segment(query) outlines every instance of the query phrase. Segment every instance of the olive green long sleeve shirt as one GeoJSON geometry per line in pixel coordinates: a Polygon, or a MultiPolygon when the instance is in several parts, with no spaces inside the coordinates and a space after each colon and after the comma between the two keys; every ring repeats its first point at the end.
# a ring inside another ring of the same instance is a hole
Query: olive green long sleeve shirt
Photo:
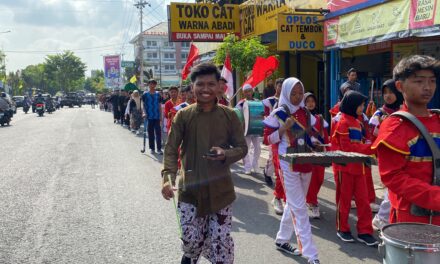
{"type": "Polygon", "coordinates": [[[196,103],[179,111],[173,120],[164,153],[163,184],[168,184],[168,174],[175,183],[179,151],[180,146],[181,170],[181,176],[178,183],[178,199],[183,202],[190,203],[197,207],[197,215],[202,216],[214,213],[232,203],[236,199],[230,169],[230,165],[243,158],[247,153],[247,147],[241,123],[233,110],[221,105],[215,105],[212,111],[204,112],[196,103]],[[225,149],[225,160],[221,161],[215,160],[209,160],[202,157],[213,147],[220,147],[225,149]]]}

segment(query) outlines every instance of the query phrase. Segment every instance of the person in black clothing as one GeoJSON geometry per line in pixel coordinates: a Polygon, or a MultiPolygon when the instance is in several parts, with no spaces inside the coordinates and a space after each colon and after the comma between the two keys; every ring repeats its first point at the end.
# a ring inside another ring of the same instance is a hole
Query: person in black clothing
{"type": "Polygon", "coordinates": [[[118,100],[118,109],[120,113],[120,122],[121,126],[125,126],[125,113],[128,101],[127,100],[127,92],[122,90],[118,100]]]}
{"type": "Polygon", "coordinates": [[[269,79],[267,83],[267,87],[264,88],[263,93],[263,99],[265,99],[274,96],[276,94],[276,90],[275,88],[273,79],[269,79]]]}
{"type": "Polygon", "coordinates": [[[119,102],[119,90],[115,90],[111,96],[108,101],[112,104],[112,107],[114,119],[114,123],[119,123],[120,116],[119,107],[118,108],[119,102]]]}

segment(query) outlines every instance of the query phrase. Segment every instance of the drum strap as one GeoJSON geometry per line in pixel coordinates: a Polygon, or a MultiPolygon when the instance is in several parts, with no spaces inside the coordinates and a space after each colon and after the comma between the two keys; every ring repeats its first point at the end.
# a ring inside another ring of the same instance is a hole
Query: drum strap
{"type": "MultiPolygon", "coordinates": [[[[421,135],[421,137],[425,139],[432,153],[433,169],[433,177],[432,184],[435,185],[440,186],[440,150],[437,145],[433,138],[430,134],[426,128],[415,116],[408,112],[402,111],[397,111],[391,115],[401,117],[412,123],[419,131],[421,135]]],[[[429,216],[432,218],[433,215],[440,215],[440,212],[425,209],[414,204],[411,204],[411,214],[418,216],[429,216]]],[[[436,110],[430,110],[433,112],[439,114],[440,110],[434,109],[436,110]]]]}

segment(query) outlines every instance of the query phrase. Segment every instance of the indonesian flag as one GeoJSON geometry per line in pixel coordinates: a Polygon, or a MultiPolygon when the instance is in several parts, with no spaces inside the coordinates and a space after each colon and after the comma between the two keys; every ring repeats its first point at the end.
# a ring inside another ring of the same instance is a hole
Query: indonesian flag
{"type": "Polygon", "coordinates": [[[190,72],[195,60],[198,59],[199,55],[199,51],[197,47],[192,43],[191,42],[190,51],[188,55],[187,60],[187,61],[183,69],[182,70],[182,80],[186,80],[190,72]]]}
{"type": "Polygon", "coordinates": [[[248,78],[243,84],[243,88],[245,84],[250,84],[253,88],[255,87],[265,79],[271,76],[276,69],[278,68],[279,62],[276,58],[275,56],[271,56],[267,58],[257,57],[250,76],[248,78]]]}
{"type": "Polygon", "coordinates": [[[233,85],[233,81],[232,68],[229,54],[227,54],[221,74],[222,77],[226,79],[227,83],[226,82],[226,87],[224,92],[228,99],[231,99],[233,95],[234,91],[233,85]]]}

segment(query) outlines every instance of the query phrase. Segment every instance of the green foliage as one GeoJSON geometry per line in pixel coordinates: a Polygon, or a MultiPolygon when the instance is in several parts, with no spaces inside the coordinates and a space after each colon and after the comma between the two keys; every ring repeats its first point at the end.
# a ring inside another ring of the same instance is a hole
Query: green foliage
{"type": "Polygon", "coordinates": [[[214,62],[217,64],[223,64],[227,53],[229,53],[231,60],[232,68],[243,74],[247,74],[250,70],[251,71],[254,64],[257,56],[266,58],[269,53],[268,47],[262,44],[261,43],[259,38],[255,37],[241,40],[236,36],[230,33],[223,41],[223,42],[218,49],[214,58],[214,62]]]}
{"type": "Polygon", "coordinates": [[[85,75],[86,65],[82,62],[80,58],[76,56],[70,51],[65,51],[64,53],[55,55],[47,55],[45,63],[45,71],[49,81],[53,83],[58,85],[59,89],[63,90],[65,92],[80,90],[83,86],[81,85],[85,75]]]}
{"type": "Polygon", "coordinates": [[[45,71],[45,65],[43,64],[38,64],[36,65],[30,65],[25,68],[21,73],[21,78],[23,82],[26,89],[33,88],[37,88],[45,92],[49,92],[47,90],[48,84],[48,80],[45,71]]]}
{"type": "Polygon", "coordinates": [[[83,85],[84,90],[91,91],[89,92],[96,93],[103,93],[107,91],[107,89],[105,87],[104,75],[104,71],[102,70],[97,70],[96,73],[96,75],[92,77],[87,77],[84,81],[84,87],[83,85]]]}
{"type": "Polygon", "coordinates": [[[20,77],[18,73],[19,72],[9,72],[7,79],[7,81],[8,85],[12,87],[12,95],[14,96],[23,94],[22,87],[20,87],[20,77]]]}

